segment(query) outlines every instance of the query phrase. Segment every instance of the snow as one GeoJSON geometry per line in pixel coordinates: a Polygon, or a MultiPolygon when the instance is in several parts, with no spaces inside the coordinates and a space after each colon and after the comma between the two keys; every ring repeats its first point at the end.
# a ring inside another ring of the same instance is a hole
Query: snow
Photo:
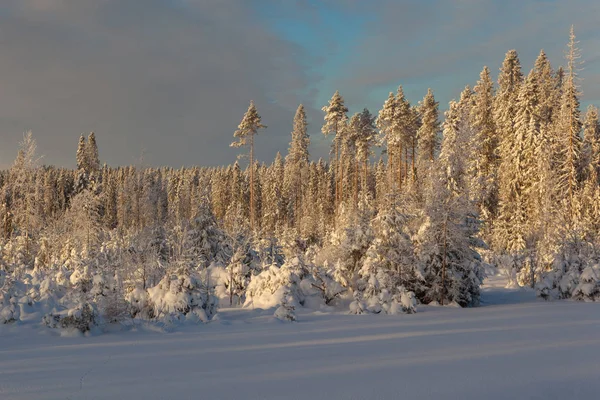
{"type": "Polygon", "coordinates": [[[274,309],[222,309],[215,320],[207,324],[183,325],[169,334],[144,325],[130,329],[89,336],[73,335],[57,336],[56,331],[30,324],[0,325],[0,399],[164,399],[187,398],[232,399],[504,399],[508,398],[549,399],[597,398],[600,386],[597,376],[600,369],[600,304],[569,301],[542,301],[530,289],[504,289],[505,281],[495,276],[482,287],[482,307],[466,309],[443,306],[419,306],[417,314],[379,315],[297,311],[297,323],[283,323],[273,316],[274,309]]]}

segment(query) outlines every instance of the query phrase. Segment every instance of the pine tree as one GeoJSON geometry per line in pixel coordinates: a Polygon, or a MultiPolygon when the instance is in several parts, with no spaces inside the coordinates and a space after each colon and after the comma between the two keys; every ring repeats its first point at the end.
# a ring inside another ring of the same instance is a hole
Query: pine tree
{"type": "Polygon", "coordinates": [[[244,116],[240,124],[234,134],[234,137],[239,138],[238,141],[232,143],[231,147],[240,147],[248,145],[250,148],[250,158],[249,165],[251,166],[250,171],[250,224],[252,232],[254,232],[255,222],[255,196],[254,167],[254,137],[258,132],[259,129],[267,128],[261,122],[261,118],[257,111],[253,101],[251,101],[249,107],[244,116]]]}
{"type": "Polygon", "coordinates": [[[344,100],[337,90],[327,105],[323,107],[322,110],[325,114],[324,119],[324,123],[322,127],[322,132],[325,136],[334,133],[335,161],[336,170],[335,173],[335,209],[337,209],[342,197],[341,189],[342,181],[341,183],[342,169],[340,158],[340,149],[342,142],[341,134],[343,127],[343,121],[349,109],[344,104],[344,100]]]}
{"type": "Polygon", "coordinates": [[[395,121],[398,129],[399,139],[399,148],[397,154],[397,165],[400,167],[398,171],[398,178],[399,182],[408,180],[409,170],[408,164],[409,160],[409,150],[414,144],[413,138],[416,134],[415,123],[415,116],[408,101],[405,97],[402,86],[399,86],[396,95],[395,121]],[[404,158],[404,168],[402,168],[402,162],[404,158]]]}
{"type": "Polygon", "coordinates": [[[367,185],[368,163],[369,156],[371,155],[371,147],[374,145],[376,136],[375,121],[375,117],[371,115],[370,111],[365,108],[359,115],[357,123],[354,127],[357,133],[356,144],[356,149],[358,161],[362,163],[362,180],[361,185],[362,191],[366,194],[368,190],[367,185]]]}

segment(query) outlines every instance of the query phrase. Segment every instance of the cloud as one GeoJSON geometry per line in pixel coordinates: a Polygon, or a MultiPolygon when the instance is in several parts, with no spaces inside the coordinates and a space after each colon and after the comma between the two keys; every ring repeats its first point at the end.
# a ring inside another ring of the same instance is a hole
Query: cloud
{"type": "MultiPolygon", "coordinates": [[[[569,2],[551,1],[492,0],[480,1],[475,0],[402,2],[381,0],[376,9],[377,17],[368,25],[364,34],[352,52],[353,56],[347,63],[348,67],[337,78],[338,86],[344,89],[345,98],[350,102],[363,100],[378,107],[384,101],[388,91],[394,91],[400,83],[404,86],[411,101],[415,102],[425,94],[428,87],[432,87],[442,106],[451,99],[458,96],[464,85],[475,83],[483,66],[487,65],[496,74],[507,50],[515,48],[519,52],[524,72],[528,72],[541,48],[545,49],[555,67],[564,63],[564,51],[568,38],[569,26],[574,23],[583,53],[583,59],[597,60],[600,49],[597,23],[600,13],[600,4],[590,0],[581,0],[569,2]]],[[[591,63],[581,75],[595,81],[600,71],[597,63],[591,63]]],[[[600,99],[585,97],[585,101],[596,101],[600,99]]]]}
{"type": "Polygon", "coordinates": [[[232,135],[252,98],[268,128],[257,137],[257,158],[269,163],[277,151],[286,151],[294,113],[299,102],[306,106],[312,140],[311,152],[314,158],[328,157],[329,143],[320,133],[322,107],[338,88],[352,112],[367,107],[375,114],[391,90],[402,84],[411,103],[420,100],[431,86],[442,108],[468,84],[474,85],[484,64],[496,74],[508,49],[518,49],[525,74],[543,47],[555,66],[562,64],[570,25],[574,23],[584,59],[582,104],[600,102],[600,91],[595,89],[600,78],[600,38],[596,24],[600,17],[600,3],[592,0],[557,1],[553,0],[427,0],[419,1],[299,0],[293,1],[195,0],[5,0],[0,3],[0,71],[2,94],[0,98],[0,167],[10,166],[23,131],[32,129],[47,163],[73,167],[78,136],[93,130],[97,135],[102,160],[114,165],[134,163],[145,149],[145,161],[153,165],[221,165],[233,162],[239,150],[228,148],[232,135]]]}
{"type": "Polygon", "coordinates": [[[247,107],[249,100],[254,99],[268,129],[257,139],[257,156],[270,161],[275,151],[286,149],[295,107],[308,96],[303,91],[313,79],[297,59],[309,57],[303,49],[283,39],[265,27],[246,1],[79,0],[75,2],[32,0],[8,0],[0,6],[0,74],[3,81],[0,102],[0,164],[7,166],[13,159],[23,130],[32,129],[47,162],[72,167],[78,137],[81,132],[96,131],[102,160],[114,164],[131,164],[145,148],[147,162],[157,165],[218,165],[232,163],[238,151],[228,148],[233,133],[247,107]]]}

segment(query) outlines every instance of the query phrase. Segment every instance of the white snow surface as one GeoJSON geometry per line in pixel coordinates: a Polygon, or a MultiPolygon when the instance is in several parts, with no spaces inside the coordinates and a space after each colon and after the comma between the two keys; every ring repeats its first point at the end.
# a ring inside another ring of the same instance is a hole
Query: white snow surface
{"type": "Polygon", "coordinates": [[[167,333],[142,326],[92,336],[56,335],[56,331],[27,324],[0,326],[0,399],[249,399],[508,399],[595,399],[600,391],[600,304],[569,301],[545,302],[535,298],[533,291],[522,289],[504,289],[500,278],[491,278],[483,287],[482,307],[469,309],[450,307],[418,306],[418,314],[380,315],[297,311],[298,323],[284,323],[273,317],[273,310],[222,309],[214,322],[193,326],[185,325],[167,333]]]}

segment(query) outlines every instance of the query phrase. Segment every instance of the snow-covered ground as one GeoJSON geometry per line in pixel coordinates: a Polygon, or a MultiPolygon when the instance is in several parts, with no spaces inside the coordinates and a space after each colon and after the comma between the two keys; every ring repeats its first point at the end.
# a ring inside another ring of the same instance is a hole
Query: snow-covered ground
{"type": "Polygon", "coordinates": [[[482,307],[471,309],[421,306],[415,315],[348,315],[298,312],[298,323],[284,323],[272,318],[273,311],[221,310],[219,320],[206,325],[182,328],[170,333],[156,332],[144,328],[88,337],[61,337],[28,325],[0,327],[0,399],[385,399],[595,399],[600,391],[600,304],[566,301],[549,303],[537,300],[529,290],[502,289],[502,280],[490,279],[484,291],[482,307]]]}

